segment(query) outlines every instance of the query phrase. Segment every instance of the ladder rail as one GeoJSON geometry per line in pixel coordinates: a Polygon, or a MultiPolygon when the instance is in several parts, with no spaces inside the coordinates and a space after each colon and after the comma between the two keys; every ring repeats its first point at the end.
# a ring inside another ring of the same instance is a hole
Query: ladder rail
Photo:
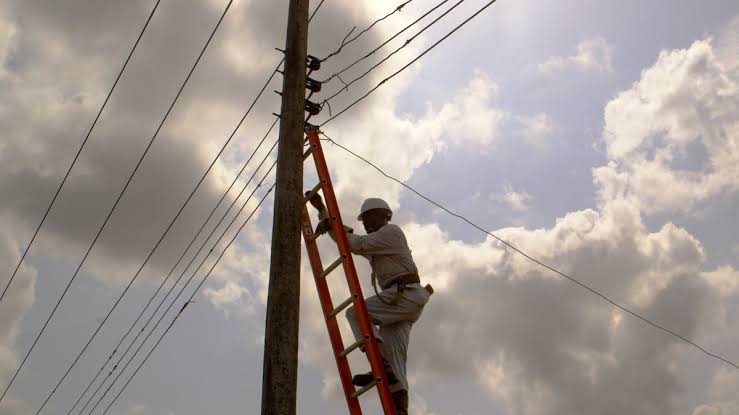
{"type": "Polygon", "coordinates": [[[302,231],[306,244],[309,260],[314,276],[315,281],[318,289],[320,302],[329,334],[331,344],[336,360],[340,378],[349,409],[351,415],[361,415],[362,413],[358,399],[353,396],[356,391],[352,381],[352,373],[346,356],[342,354],[344,347],[338,323],[335,317],[328,317],[328,314],[334,309],[326,279],[322,277],[315,277],[321,275],[324,270],[315,239],[310,237],[314,234],[309,214],[307,208],[304,208],[302,215],[302,231]]]}
{"type": "MultiPolygon", "coordinates": [[[[353,303],[360,328],[365,338],[365,349],[374,377],[374,381],[377,388],[383,410],[386,415],[396,415],[394,403],[373,329],[373,324],[370,320],[361,287],[353,260],[350,246],[344,230],[344,226],[341,216],[318,134],[317,128],[308,128],[307,137],[317,172],[322,185],[321,187],[329,214],[329,222],[333,230],[339,252],[342,256],[342,262],[350,292],[353,297],[353,303]]],[[[315,238],[306,239],[306,244],[310,243],[315,244],[315,238]]]]}

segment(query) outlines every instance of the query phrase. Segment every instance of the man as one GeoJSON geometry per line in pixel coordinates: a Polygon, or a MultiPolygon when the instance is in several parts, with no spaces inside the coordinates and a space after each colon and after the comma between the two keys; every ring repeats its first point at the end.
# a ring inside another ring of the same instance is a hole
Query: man
{"type": "MultiPolygon", "coordinates": [[[[372,270],[372,281],[376,295],[365,300],[386,371],[398,415],[406,415],[408,411],[408,383],[406,375],[407,352],[411,327],[419,318],[433,291],[430,285],[421,287],[417,268],[414,262],[404,234],[397,225],[389,223],[392,217],[392,210],[384,200],[377,198],[368,198],[362,205],[358,219],[362,222],[367,234],[362,236],[347,232],[347,237],[352,253],[362,256],[369,260],[372,270]],[[382,291],[378,293],[376,283],[381,287],[382,291]]],[[[317,234],[328,233],[335,241],[335,237],[328,221],[328,212],[320,196],[316,195],[309,201],[318,211],[320,221],[316,230],[317,234]]],[[[347,310],[346,315],[354,335],[358,339],[362,337],[354,306],[347,310]]],[[[371,372],[354,376],[353,383],[358,386],[365,386],[373,380],[373,376],[371,372]]]]}

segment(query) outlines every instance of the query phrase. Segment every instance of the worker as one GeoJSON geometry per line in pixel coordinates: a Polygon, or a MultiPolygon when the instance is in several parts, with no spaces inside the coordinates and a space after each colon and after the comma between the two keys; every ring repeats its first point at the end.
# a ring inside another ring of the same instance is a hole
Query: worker
{"type": "MultiPolygon", "coordinates": [[[[373,324],[374,335],[377,341],[398,415],[406,415],[408,411],[408,393],[409,387],[406,374],[407,354],[411,328],[419,318],[433,291],[430,285],[421,287],[417,268],[414,262],[404,234],[398,225],[389,223],[393,212],[384,200],[377,198],[369,198],[364,201],[357,219],[362,222],[367,235],[356,235],[349,231],[347,237],[352,253],[362,256],[369,260],[372,271],[371,276],[376,295],[365,300],[369,317],[373,324]],[[381,287],[382,291],[378,293],[376,283],[381,287]]],[[[315,234],[329,233],[332,239],[336,240],[328,220],[329,214],[320,196],[316,194],[310,201],[313,207],[319,211],[319,221],[315,234]]],[[[363,337],[353,306],[345,313],[356,340],[363,337]]],[[[372,372],[354,376],[353,383],[357,386],[365,386],[374,380],[372,372]]]]}

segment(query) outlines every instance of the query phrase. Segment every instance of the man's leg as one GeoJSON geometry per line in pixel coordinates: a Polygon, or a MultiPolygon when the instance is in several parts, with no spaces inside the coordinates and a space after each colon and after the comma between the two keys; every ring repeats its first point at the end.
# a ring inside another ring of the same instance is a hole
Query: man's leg
{"type": "MultiPolygon", "coordinates": [[[[382,336],[375,323],[380,324],[373,319],[368,307],[368,314],[370,314],[370,318],[373,322],[371,325],[383,363],[389,384],[397,384],[397,378],[393,367],[390,363],[389,354],[385,346],[382,336]]],[[[346,310],[346,316],[356,340],[363,337],[362,331],[358,321],[354,307],[352,306],[346,310]]],[[[364,386],[370,383],[374,378],[372,372],[356,375],[353,377],[353,383],[358,386],[364,386]]],[[[365,347],[361,347],[362,352],[366,351],[365,347]]]]}
{"type": "Polygon", "coordinates": [[[408,409],[409,399],[407,390],[400,390],[392,393],[392,395],[395,406],[397,415],[408,415],[408,409]]]}

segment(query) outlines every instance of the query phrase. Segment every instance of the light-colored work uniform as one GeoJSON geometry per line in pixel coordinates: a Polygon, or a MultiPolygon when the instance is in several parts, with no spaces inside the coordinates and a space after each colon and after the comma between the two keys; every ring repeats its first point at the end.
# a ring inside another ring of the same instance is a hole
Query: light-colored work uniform
{"type": "MultiPolygon", "coordinates": [[[[418,283],[407,284],[401,296],[397,296],[398,285],[386,286],[401,276],[412,274],[418,276],[418,271],[413,259],[404,234],[398,225],[388,223],[373,233],[363,235],[347,234],[352,253],[363,256],[369,260],[372,270],[372,278],[376,280],[380,287],[386,287],[379,294],[382,300],[376,295],[365,299],[369,316],[373,323],[374,334],[376,338],[384,343],[388,359],[394,370],[399,382],[392,386],[392,391],[409,390],[406,372],[407,352],[412,325],[418,320],[431,294],[418,283]]],[[[347,311],[346,316],[356,339],[361,339],[362,335],[353,305],[347,311]]],[[[328,212],[324,210],[318,214],[320,219],[328,218],[328,212]]],[[[328,233],[335,239],[332,231],[328,233]]]]}

